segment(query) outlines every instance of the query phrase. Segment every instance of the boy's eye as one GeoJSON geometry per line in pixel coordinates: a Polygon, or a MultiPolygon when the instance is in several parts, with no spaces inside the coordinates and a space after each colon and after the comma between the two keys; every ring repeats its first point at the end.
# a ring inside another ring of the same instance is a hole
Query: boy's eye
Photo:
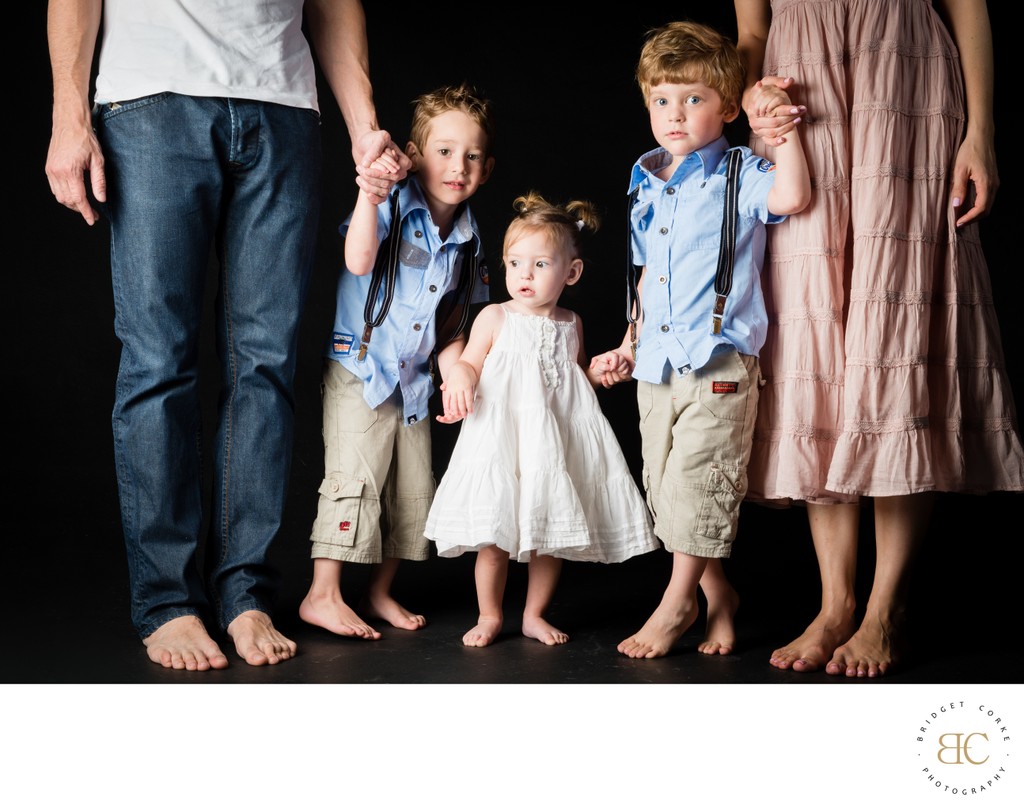
{"type": "Polygon", "coordinates": [[[656,98],[652,100],[652,104],[659,107],[667,105],[667,100],[663,98],[656,98]]]}
{"type": "Polygon", "coordinates": [[[481,159],[480,155],[476,153],[471,153],[467,154],[467,159],[471,161],[477,161],[481,159]]]}
{"type": "Polygon", "coordinates": [[[451,152],[451,150],[447,148],[443,148],[438,149],[438,151],[441,156],[446,156],[444,157],[450,156],[451,152]]]}
{"type": "Polygon", "coordinates": [[[686,105],[692,105],[699,104],[702,100],[700,96],[696,95],[689,95],[685,100],[686,105]]]}
{"type": "Polygon", "coordinates": [[[538,260],[540,261],[537,261],[535,266],[538,268],[544,268],[548,266],[548,262],[543,260],[538,260]]]}

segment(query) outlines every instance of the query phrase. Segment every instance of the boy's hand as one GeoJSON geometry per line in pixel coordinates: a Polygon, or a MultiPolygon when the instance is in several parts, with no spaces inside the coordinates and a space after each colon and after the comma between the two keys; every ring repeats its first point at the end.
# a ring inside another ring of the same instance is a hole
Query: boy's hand
{"type": "Polygon", "coordinates": [[[590,363],[590,368],[598,377],[604,387],[609,388],[616,384],[630,379],[635,364],[632,359],[619,350],[612,350],[593,357],[590,363]]]}
{"type": "Polygon", "coordinates": [[[370,130],[363,134],[353,146],[353,153],[357,174],[356,183],[372,202],[378,204],[386,200],[393,185],[404,178],[412,164],[408,156],[404,154],[392,140],[390,134],[383,130],[370,130]]]}
{"type": "Polygon", "coordinates": [[[752,132],[767,145],[780,145],[785,142],[785,134],[793,130],[806,112],[806,106],[793,104],[787,91],[795,84],[793,78],[765,77],[744,93],[743,106],[752,132]]]}
{"type": "Polygon", "coordinates": [[[475,395],[475,382],[474,375],[456,363],[449,372],[448,379],[441,384],[443,414],[436,417],[437,421],[448,424],[456,423],[473,411],[473,402],[475,395]]]}

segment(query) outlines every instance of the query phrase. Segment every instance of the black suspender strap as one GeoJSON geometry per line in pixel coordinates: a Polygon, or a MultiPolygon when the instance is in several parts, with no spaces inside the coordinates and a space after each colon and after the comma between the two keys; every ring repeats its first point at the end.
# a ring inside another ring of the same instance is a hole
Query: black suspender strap
{"type": "Polygon", "coordinates": [[[433,379],[437,363],[436,358],[439,351],[460,337],[465,331],[468,324],[470,306],[477,274],[479,270],[479,260],[474,237],[460,246],[461,260],[459,266],[460,275],[455,289],[448,296],[451,300],[451,305],[446,308],[443,318],[435,316],[435,321],[438,331],[434,350],[430,355],[429,372],[433,379]],[[459,325],[448,334],[442,337],[439,331],[461,304],[459,325]]]}
{"type": "Polygon", "coordinates": [[[726,299],[731,290],[733,275],[737,221],[738,197],[738,179],[742,156],[738,148],[728,152],[727,181],[718,263],[715,280],[716,297],[712,314],[713,334],[720,334],[726,299]]]}
{"type": "Polygon", "coordinates": [[[386,317],[393,300],[396,283],[401,230],[399,196],[399,189],[397,185],[392,192],[391,209],[392,216],[389,231],[378,248],[364,310],[364,328],[357,359],[362,362],[365,358],[373,329],[381,325],[386,317]],[[373,313],[383,284],[384,294],[377,312],[373,313]]]}
{"type": "Polygon", "coordinates": [[[632,355],[635,362],[637,346],[637,321],[639,317],[639,305],[638,282],[643,267],[634,264],[632,252],[632,228],[631,211],[636,202],[638,194],[638,187],[629,194],[627,213],[627,257],[626,280],[626,314],[630,329],[630,336],[632,355]]]}

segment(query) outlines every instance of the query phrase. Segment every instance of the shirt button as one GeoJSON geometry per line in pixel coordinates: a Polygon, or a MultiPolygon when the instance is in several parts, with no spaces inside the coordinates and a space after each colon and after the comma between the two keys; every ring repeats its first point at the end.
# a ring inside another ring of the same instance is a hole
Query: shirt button
{"type": "Polygon", "coordinates": [[[408,417],[408,422],[411,426],[411,424],[415,424],[417,420],[417,418],[415,415],[408,417]]]}
{"type": "Polygon", "coordinates": [[[660,329],[663,333],[667,333],[669,330],[669,326],[664,324],[660,327],[660,329]]]}
{"type": "Polygon", "coordinates": [[[420,331],[421,329],[421,324],[417,323],[413,325],[413,330],[416,331],[420,331]]]}
{"type": "Polygon", "coordinates": [[[662,227],[659,231],[661,235],[665,235],[669,232],[668,231],[667,227],[662,227]]]}
{"type": "Polygon", "coordinates": [[[675,193],[675,189],[670,187],[671,188],[666,189],[666,194],[670,195],[674,195],[675,193]]]}
{"type": "Polygon", "coordinates": [[[414,232],[414,236],[417,238],[422,238],[423,235],[421,231],[417,230],[415,231],[414,232]]]}
{"type": "Polygon", "coordinates": [[[658,277],[658,279],[661,284],[663,284],[667,283],[667,277],[663,275],[658,277]]]}
{"type": "Polygon", "coordinates": [[[446,252],[446,245],[442,245],[439,252],[443,253],[442,254],[446,252]]]}
{"type": "Polygon", "coordinates": [[[429,291],[434,294],[437,290],[437,289],[436,285],[431,284],[429,287],[429,291]]]}

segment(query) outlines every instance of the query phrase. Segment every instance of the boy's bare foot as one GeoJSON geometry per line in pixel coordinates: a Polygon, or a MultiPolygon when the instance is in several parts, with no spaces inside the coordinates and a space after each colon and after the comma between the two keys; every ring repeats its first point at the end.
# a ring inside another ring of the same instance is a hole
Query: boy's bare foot
{"type": "Polygon", "coordinates": [[[230,662],[207,632],[203,623],[198,617],[189,615],[175,618],[163,624],[143,641],[150,659],[166,668],[193,671],[202,671],[227,668],[230,662]]]}
{"type": "Polygon", "coordinates": [[[705,638],[698,646],[698,652],[709,655],[727,655],[731,653],[735,643],[735,628],[734,617],[739,607],[739,595],[731,586],[727,593],[708,601],[708,607],[707,626],[705,638]]]}
{"type": "Polygon", "coordinates": [[[484,647],[490,645],[500,633],[502,626],[502,618],[488,618],[480,617],[477,624],[463,636],[463,644],[470,647],[484,647]]]}
{"type": "Polygon", "coordinates": [[[278,631],[273,625],[268,614],[255,610],[248,610],[239,615],[227,626],[227,633],[234,640],[237,654],[247,663],[254,666],[273,665],[292,658],[297,650],[297,645],[278,631]]]}
{"type": "Polygon", "coordinates": [[[690,602],[688,607],[681,610],[667,605],[663,601],[650,617],[639,632],[621,642],[616,648],[619,652],[631,658],[653,658],[666,655],[677,640],[686,632],[696,619],[699,610],[695,602],[690,602]]]}
{"type": "Polygon", "coordinates": [[[396,628],[411,630],[418,630],[427,624],[424,616],[412,612],[406,609],[389,595],[375,595],[369,592],[364,601],[360,606],[362,611],[371,617],[386,621],[396,628]]]}
{"type": "Polygon", "coordinates": [[[866,620],[847,642],[837,648],[825,668],[826,673],[832,675],[845,674],[846,677],[869,678],[884,676],[897,661],[892,629],[880,622],[866,620]]]}
{"type": "Polygon", "coordinates": [[[369,625],[346,604],[338,592],[328,597],[315,596],[311,590],[300,604],[299,611],[300,618],[307,623],[320,627],[341,636],[372,640],[378,640],[382,635],[369,625]]]}
{"type": "Polygon", "coordinates": [[[522,632],[524,636],[538,640],[546,645],[560,645],[565,643],[569,640],[569,636],[540,617],[528,617],[524,616],[522,624],[522,632]]]}
{"type": "Polygon", "coordinates": [[[853,628],[852,616],[839,620],[833,620],[820,613],[798,638],[789,644],[774,651],[770,659],[770,665],[785,670],[790,668],[798,672],[812,672],[824,667],[838,646],[850,638],[853,628]]]}

